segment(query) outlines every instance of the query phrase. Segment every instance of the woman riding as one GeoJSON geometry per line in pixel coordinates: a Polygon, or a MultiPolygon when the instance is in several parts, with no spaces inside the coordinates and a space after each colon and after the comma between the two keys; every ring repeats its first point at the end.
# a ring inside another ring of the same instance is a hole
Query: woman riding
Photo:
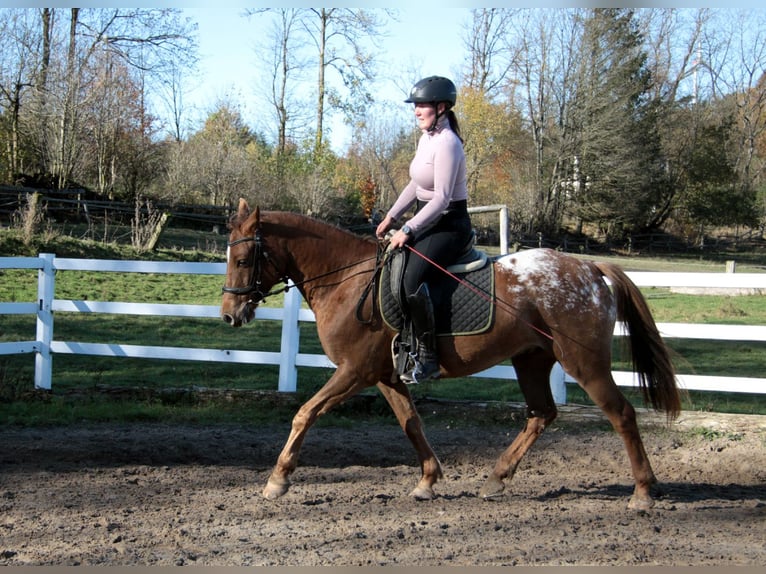
{"type": "Polygon", "coordinates": [[[430,76],[419,81],[412,87],[409,98],[404,102],[414,104],[414,112],[422,133],[409,171],[411,179],[375,231],[379,240],[415,204],[415,213],[390,239],[390,248],[403,248],[408,244],[412,249],[405,250],[406,264],[403,279],[403,287],[418,347],[415,367],[400,378],[409,384],[432,378],[438,378],[440,371],[436,342],[434,307],[428,285],[440,271],[429,260],[443,267],[455,262],[461,250],[469,242],[472,229],[467,207],[467,192],[465,156],[457,119],[452,109],[456,102],[457,91],[453,82],[446,77],[430,76]]]}

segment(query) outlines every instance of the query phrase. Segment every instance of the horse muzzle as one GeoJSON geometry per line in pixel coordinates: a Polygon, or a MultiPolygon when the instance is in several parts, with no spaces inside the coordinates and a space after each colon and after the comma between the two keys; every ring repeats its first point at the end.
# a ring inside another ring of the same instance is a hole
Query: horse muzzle
{"type": "Polygon", "coordinates": [[[225,301],[222,306],[220,315],[223,321],[233,327],[239,327],[245,325],[254,319],[256,304],[249,300],[236,306],[232,309],[228,309],[225,301]]]}

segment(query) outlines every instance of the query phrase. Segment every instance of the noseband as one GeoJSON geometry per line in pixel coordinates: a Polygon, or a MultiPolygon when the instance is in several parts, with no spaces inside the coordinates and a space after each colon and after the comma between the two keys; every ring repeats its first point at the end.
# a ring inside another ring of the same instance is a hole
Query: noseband
{"type": "MultiPolygon", "coordinates": [[[[229,287],[224,285],[221,292],[237,295],[253,294],[249,301],[254,303],[258,303],[265,299],[266,297],[286,290],[286,287],[275,290],[265,293],[261,292],[262,276],[262,264],[263,260],[270,261],[276,270],[276,266],[269,257],[264,248],[260,230],[257,230],[252,237],[246,237],[226,243],[228,248],[242,243],[253,242],[254,246],[252,253],[252,259],[251,263],[252,271],[248,285],[245,287],[229,287]]],[[[287,278],[282,276],[282,280],[287,284],[287,278]]]]}

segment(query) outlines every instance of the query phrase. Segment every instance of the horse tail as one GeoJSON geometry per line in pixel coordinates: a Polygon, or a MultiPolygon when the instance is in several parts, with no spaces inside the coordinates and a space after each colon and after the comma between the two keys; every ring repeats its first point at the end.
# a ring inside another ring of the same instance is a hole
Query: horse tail
{"type": "Polygon", "coordinates": [[[639,289],[623,271],[615,265],[604,262],[597,262],[594,266],[610,281],[617,304],[617,318],[626,325],[633,367],[639,378],[639,384],[645,403],[650,403],[655,410],[665,411],[670,419],[676,418],[681,411],[681,401],[674,370],[668,349],[661,337],[646,301],[639,289]]]}

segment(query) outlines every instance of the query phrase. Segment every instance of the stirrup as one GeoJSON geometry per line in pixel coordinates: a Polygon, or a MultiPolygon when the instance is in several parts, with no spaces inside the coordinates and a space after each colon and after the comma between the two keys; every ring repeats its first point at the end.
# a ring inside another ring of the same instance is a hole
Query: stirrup
{"type": "Polygon", "coordinates": [[[434,362],[427,363],[424,365],[418,361],[416,361],[415,366],[409,371],[401,375],[400,378],[405,384],[418,384],[422,381],[436,379],[440,378],[440,367],[438,363],[434,362]],[[424,370],[424,366],[430,366],[430,370],[424,370]]]}

